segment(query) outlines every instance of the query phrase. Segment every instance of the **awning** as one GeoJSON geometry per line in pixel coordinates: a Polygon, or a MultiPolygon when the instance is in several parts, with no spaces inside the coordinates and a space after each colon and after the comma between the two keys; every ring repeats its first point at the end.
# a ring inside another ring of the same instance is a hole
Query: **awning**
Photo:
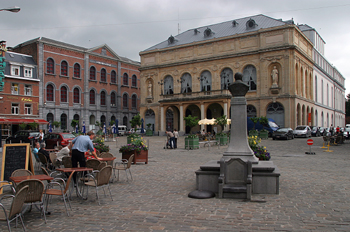
{"type": "Polygon", "coordinates": [[[50,123],[43,119],[19,119],[21,118],[15,119],[6,119],[2,118],[1,120],[0,118],[0,124],[20,124],[24,123],[26,124],[31,123],[35,123],[33,122],[40,124],[46,124],[50,123]]]}

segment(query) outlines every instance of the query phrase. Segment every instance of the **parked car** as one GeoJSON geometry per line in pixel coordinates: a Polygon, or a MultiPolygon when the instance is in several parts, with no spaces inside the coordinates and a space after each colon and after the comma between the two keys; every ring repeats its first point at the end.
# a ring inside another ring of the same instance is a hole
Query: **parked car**
{"type": "Polygon", "coordinates": [[[311,134],[311,135],[317,137],[321,136],[320,130],[319,129],[320,127],[315,126],[311,126],[311,131],[312,129],[311,134]]]}
{"type": "Polygon", "coordinates": [[[294,131],[293,130],[294,137],[311,137],[311,128],[309,126],[305,125],[299,125],[299,127],[298,125],[294,131]]]}
{"type": "Polygon", "coordinates": [[[136,129],[136,130],[135,132],[134,128],[130,129],[127,133],[128,135],[131,134],[136,133],[137,134],[141,134],[141,129],[136,129]]]}
{"type": "Polygon", "coordinates": [[[319,127],[320,134],[321,136],[325,136],[325,128],[323,127],[319,127]]]}
{"type": "Polygon", "coordinates": [[[118,135],[124,136],[123,135],[127,134],[127,129],[125,125],[118,125],[118,132],[119,134],[118,135]]]}
{"type": "Polygon", "coordinates": [[[350,127],[348,127],[344,129],[343,135],[345,139],[350,139],[350,127]]]}
{"type": "MultiPolygon", "coordinates": [[[[263,125],[258,122],[255,126],[255,129],[260,131],[260,130],[264,129],[268,131],[269,131],[269,136],[272,136],[272,133],[278,129],[279,127],[276,123],[272,118],[268,118],[268,125],[263,125]]],[[[254,124],[250,118],[251,117],[247,117],[247,129],[248,133],[249,131],[254,129],[254,124]]]]}
{"type": "Polygon", "coordinates": [[[36,141],[39,137],[40,133],[39,131],[23,130],[19,130],[21,131],[17,131],[14,135],[7,138],[6,141],[7,144],[12,143],[21,143],[19,142],[26,143],[31,143],[31,144],[36,141]]]}
{"type": "Polygon", "coordinates": [[[44,135],[44,140],[46,144],[46,148],[51,149],[57,148],[55,147],[58,145],[62,145],[60,146],[64,147],[68,145],[70,141],[72,141],[75,137],[73,134],[69,133],[49,133],[44,135]]]}
{"type": "Polygon", "coordinates": [[[273,140],[278,139],[294,139],[293,129],[291,128],[281,128],[277,129],[277,130],[273,132],[272,136],[273,140]]]}

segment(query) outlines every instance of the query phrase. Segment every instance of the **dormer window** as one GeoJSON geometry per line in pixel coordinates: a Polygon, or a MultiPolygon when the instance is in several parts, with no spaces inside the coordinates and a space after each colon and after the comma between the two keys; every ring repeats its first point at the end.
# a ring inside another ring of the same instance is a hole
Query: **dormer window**
{"type": "Polygon", "coordinates": [[[256,24],[255,20],[254,20],[250,18],[246,23],[247,30],[248,29],[252,29],[256,27],[257,26],[259,25],[257,24],[256,24]]]}
{"type": "Polygon", "coordinates": [[[15,65],[11,65],[11,75],[14,76],[20,76],[20,66],[15,65]]]}
{"type": "Polygon", "coordinates": [[[194,34],[196,35],[201,32],[197,29],[194,29],[194,34]]]}
{"type": "Polygon", "coordinates": [[[175,42],[175,38],[171,35],[168,39],[168,44],[173,44],[175,42]]]}
{"type": "Polygon", "coordinates": [[[213,33],[214,35],[213,31],[209,28],[207,28],[204,32],[204,37],[210,37],[213,33]]]}

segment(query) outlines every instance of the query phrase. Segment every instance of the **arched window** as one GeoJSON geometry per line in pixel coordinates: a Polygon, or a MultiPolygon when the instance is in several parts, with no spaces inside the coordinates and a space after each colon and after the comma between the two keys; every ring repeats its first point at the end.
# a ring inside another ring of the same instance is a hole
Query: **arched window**
{"type": "Polygon", "coordinates": [[[80,103],[80,92],[79,88],[74,88],[73,95],[73,102],[76,103],[80,103]]]}
{"type": "Polygon", "coordinates": [[[233,83],[233,72],[230,68],[227,68],[223,69],[220,75],[221,81],[221,90],[227,89],[229,85],[233,83]]]}
{"type": "Polygon", "coordinates": [[[116,83],[116,72],[113,70],[112,69],[111,76],[111,83],[116,83]]]}
{"type": "Polygon", "coordinates": [[[186,73],[182,75],[181,80],[181,93],[188,93],[192,92],[192,78],[190,74],[188,73],[186,73]]]}
{"type": "Polygon", "coordinates": [[[90,104],[93,105],[95,104],[95,91],[94,90],[90,90],[90,104]]]}
{"type": "Polygon", "coordinates": [[[75,63],[74,66],[74,77],[76,78],[80,78],[80,65],[77,63],[75,63]]]}
{"type": "Polygon", "coordinates": [[[61,75],[64,76],[68,76],[68,63],[66,61],[62,61],[61,64],[61,75]]]}
{"type": "Polygon", "coordinates": [[[110,96],[111,96],[111,106],[116,106],[116,96],[115,92],[112,92],[110,96]]]}
{"type": "Polygon", "coordinates": [[[103,69],[101,69],[101,82],[106,82],[106,71],[103,67],[103,69]]]}
{"type": "Polygon", "coordinates": [[[54,74],[54,60],[52,58],[48,58],[47,61],[47,73],[50,74],[54,74]]]}
{"type": "Polygon", "coordinates": [[[137,79],[136,75],[133,75],[132,78],[132,87],[137,87],[137,79]]]}
{"type": "Polygon", "coordinates": [[[126,86],[128,85],[128,80],[129,78],[127,73],[124,73],[123,76],[123,85],[127,85],[126,86]]]}
{"type": "Polygon", "coordinates": [[[249,91],[255,91],[257,88],[256,84],[257,80],[256,68],[252,65],[248,65],[244,68],[243,73],[243,82],[244,82],[249,85],[249,91]]]}
{"type": "Polygon", "coordinates": [[[48,84],[46,88],[47,96],[47,101],[54,101],[54,89],[53,85],[49,84],[49,86],[48,84]]]}
{"type": "Polygon", "coordinates": [[[100,118],[100,120],[103,127],[106,122],[106,118],[103,114],[100,118]]]}
{"type": "Polygon", "coordinates": [[[61,93],[61,102],[67,102],[67,88],[64,86],[62,86],[60,91],[61,93]]]}
{"type": "Polygon", "coordinates": [[[173,91],[173,77],[169,75],[165,77],[164,80],[164,95],[167,95],[175,93],[173,91]]]}
{"type": "Polygon", "coordinates": [[[256,117],[257,115],[256,108],[252,105],[247,105],[247,117],[256,117]]]}
{"type": "Polygon", "coordinates": [[[94,66],[90,67],[90,80],[96,80],[96,70],[94,66]]]}
{"type": "Polygon", "coordinates": [[[125,94],[123,94],[123,108],[128,108],[128,96],[125,92],[125,94]]]}
{"type": "Polygon", "coordinates": [[[200,85],[201,91],[211,91],[211,86],[212,80],[211,73],[208,71],[203,71],[200,76],[199,78],[200,82],[200,85]]]}
{"type": "Polygon", "coordinates": [[[134,95],[132,97],[132,108],[135,109],[137,108],[137,97],[138,96],[134,95]]]}
{"type": "Polygon", "coordinates": [[[46,121],[47,119],[47,121],[52,123],[54,120],[54,115],[52,113],[48,113],[47,116],[46,121]]]}
{"type": "Polygon", "coordinates": [[[107,105],[106,104],[106,95],[105,91],[102,91],[100,95],[100,104],[103,106],[107,105]]]}
{"type": "Polygon", "coordinates": [[[66,130],[67,128],[67,115],[66,114],[62,114],[60,120],[61,118],[61,128],[62,130],[66,130]]]}

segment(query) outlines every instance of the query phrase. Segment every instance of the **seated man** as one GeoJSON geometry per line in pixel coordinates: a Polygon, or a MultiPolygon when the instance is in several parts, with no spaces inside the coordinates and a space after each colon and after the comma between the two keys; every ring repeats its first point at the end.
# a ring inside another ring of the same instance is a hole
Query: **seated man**
{"type": "Polygon", "coordinates": [[[38,160],[39,160],[38,154],[37,154],[40,149],[40,144],[41,143],[37,142],[36,141],[35,146],[33,150],[33,153],[37,161],[38,160]]]}
{"type": "Polygon", "coordinates": [[[46,151],[45,146],[46,148],[46,144],[45,143],[41,143],[40,146],[41,148],[38,152],[42,153],[47,159],[48,162],[51,163],[50,156],[48,151],[46,151]]]}
{"type": "Polygon", "coordinates": [[[57,160],[58,160],[62,162],[62,158],[68,156],[69,156],[70,151],[69,146],[65,146],[67,147],[63,147],[57,154],[57,160]]]}

